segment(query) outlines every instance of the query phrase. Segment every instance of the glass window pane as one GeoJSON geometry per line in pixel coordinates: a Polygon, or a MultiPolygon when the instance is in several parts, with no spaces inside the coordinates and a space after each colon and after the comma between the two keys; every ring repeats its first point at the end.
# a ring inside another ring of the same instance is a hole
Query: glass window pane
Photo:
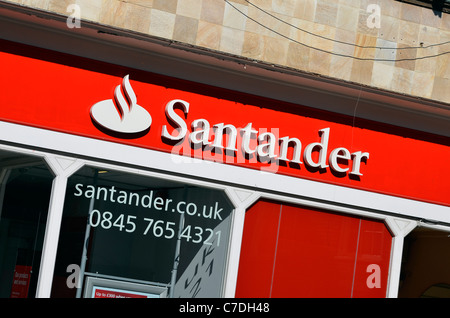
{"type": "Polygon", "coordinates": [[[0,298],[31,298],[35,296],[44,236],[53,177],[41,159],[8,152],[0,151],[0,298]]]}
{"type": "Polygon", "coordinates": [[[80,272],[84,274],[82,282],[88,277],[101,277],[129,283],[134,282],[155,286],[167,286],[169,297],[221,297],[233,206],[222,191],[194,186],[168,180],[148,177],[115,171],[100,171],[90,167],[85,167],[68,179],[67,189],[52,293],[52,297],[82,297],[82,289],[71,288],[67,283],[70,273],[66,268],[72,264],[80,267],[80,272]]]}

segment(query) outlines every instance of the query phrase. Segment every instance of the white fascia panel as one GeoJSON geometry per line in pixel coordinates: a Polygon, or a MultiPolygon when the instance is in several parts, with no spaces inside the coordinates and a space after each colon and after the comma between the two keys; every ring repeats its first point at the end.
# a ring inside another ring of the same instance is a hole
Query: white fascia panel
{"type": "Polygon", "coordinates": [[[326,205],[331,204],[339,207],[353,209],[371,213],[381,213],[434,222],[446,223],[450,224],[450,207],[347,187],[265,172],[258,170],[190,158],[168,153],[74,135],[4,122],[0,122],[0,136],[4,143],[25,147],[44,154],[49,151],[70,157],[78,157],[97,164],[116,164],[137,167],[144,169],[205,181],[212,184],[220,184],[260,192],[262,197],[284,197],[288,201],[310,201],[326,205]]]}

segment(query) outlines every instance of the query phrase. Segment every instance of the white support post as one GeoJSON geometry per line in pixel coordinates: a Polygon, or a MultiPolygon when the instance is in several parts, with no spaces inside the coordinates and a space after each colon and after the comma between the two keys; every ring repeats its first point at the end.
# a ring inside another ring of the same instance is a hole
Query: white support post
{"type": "Polygon", "coordinates": [[[235,206],[234,216],[230,242],[228,264],[224,292],[224,298],[234,298],[236,288],[240,254],[241,248],[242,238],[244,227],[245,213],[248,207],[259,199],[260,194],[256,192],[230,188],[226,188],[226,192],[229,198],[235,206]]]}
{"type": "Polygon", "coordinates": [[[393,235],[392,247],[391,252],[390,269],[388,281],[388,286],[386,296],[388,298],[396,298],[398,295],[400,276],[402,261],[404,238],[417,226],[417,222],[415,221],[403,219],[391,218],[390,217],[385,219],[387,225],[391,231],[393,235]]]}
{"type": "Polygon", "coordinates": [[[48,214],[40,267],[40,271],[38,281],[36,292],[36,298],[50,298],[57,250],[63,209],[67,182],[68,177],[77,170],[82,167],[83,163],[79,160],[50,155],[45,155],[46,162],[56,177],[53,181],[48,214]]]}

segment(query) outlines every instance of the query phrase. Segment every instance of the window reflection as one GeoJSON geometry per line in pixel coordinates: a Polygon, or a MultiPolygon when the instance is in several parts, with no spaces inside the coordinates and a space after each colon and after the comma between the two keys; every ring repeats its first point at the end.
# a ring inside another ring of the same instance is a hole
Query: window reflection
{"type": "Polygon", "coordinates": [[[0,151],[0,298],[31,298],[35,296],[44,236],[53,177],[41,159],[4,151],[0,151]]]}
{"type": "Polygon", "coordinates": [[[83,283],[87,277],[101,277],[124,282],[137,282],[154,286],[168,287],[168,297],[217,297],[221,296],[233,207],[222,191],[194,186],[168,180],[147,177],[115,171],[99,170],[86,166],[68,180],[57,258],[52,297],[82,297],[82,289],[69,288],[67,284],[68,273],[66,268],[71,264],[79,264],[83,283]]]}

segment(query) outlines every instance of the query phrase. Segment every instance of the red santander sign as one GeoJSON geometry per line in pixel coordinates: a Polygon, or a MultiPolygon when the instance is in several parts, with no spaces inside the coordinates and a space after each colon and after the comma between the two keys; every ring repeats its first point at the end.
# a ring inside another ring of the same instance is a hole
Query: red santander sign
{"type": "MultiPolygon", "coordinates": [[[[349,172],[350,175],[361,176],[361,162],[369,158],[369,152],[358,151],[351,153],[346,147],[338,147],[328,152],[328,146],[330,135],[330,128],[324,128],[319,130],[320,141],[311,143],[302,148],[302,142],[299,138],[287,136],[280,137],[275,133],[277,129],[261,132],[257,130],[249,123],[240,128],[228,123],[217,123],[213,125],[205,118],[193,119],[190,125],[185,121],[189,116],[190,102],[180,99],[175,99],[167,102],[165,109],[168,124],[162,124],[161,141],[178,149],[186,140],[189,144],[187,149],[200,149],[203,153],[208,147],[210,152],[224,152],[227,158],[231,157],[231,163],[240,162],[233,158],[241,158],[241,163],[245,163],[245,158],[254,157],[257,161],[269,163],[280,161],[287,163],[303,164],[302,159],[310,168],[325,169],[330,166],[336,173],[344,173],[349,172]],[[317,151],[317,159],[312,158],[317,151]],[[350,169],[348,165],[350,160],[352,164],[350,169]],[[181,113],[176,112],[177,107],[181,113]]],[[[113,99],[100,101],[91,107],[91,116],[94,123],[107,134],[125,138],[136,138],[148,132],[153,119],[147,110],[137,104],[137,98],[129,80],[129,74],[123,78],[122,84],[115,87],[113,99]]]]}
{"type": "Polygon", "coordinates": [[[233,92],[222,89],[183,81],[53,52],[49,55],[39,49],[30,49],[5,41],[0,48],[0,63],[5,75],[0,80],[2,90],[1,99],[0,120],[166,152],[297,177],[446,205],[450,205],[448,194],[450,175],[450,160],[449,141],[441,136],[425,136],[416,132],[315,110],[301,105],[302,95],[297,105],[233,92]]]}

